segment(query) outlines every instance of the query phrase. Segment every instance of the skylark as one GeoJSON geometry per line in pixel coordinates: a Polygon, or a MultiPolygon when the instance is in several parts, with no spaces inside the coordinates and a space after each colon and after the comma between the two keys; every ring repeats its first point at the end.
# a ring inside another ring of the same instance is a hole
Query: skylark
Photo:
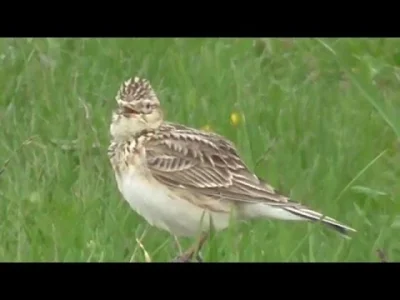
{"type": "Polygon", "coordinates": [[[275,189],[252,172],[248,168],[240,157],[232,142],[219,135],[164,121],[163,112],[158,98],[148,80],[135,77],[128,80],[121,85],[116,97],[118,107],[113,113],[110,129],[111,141],[108,151],[109,158],[114,171],[118,189],[129,205],[151,225],[167,231],[176,236],[195,236],[200,234],[200,240],[178,257],[175,261],[190,261],[197,253],[206,239],[211,225],[217,231],[228,228],[231,212],[235,211],[237,219],[268,218],[302,221],[319,221],[345,235],[355,230],[315,211],[278,193],[275,189]]]}

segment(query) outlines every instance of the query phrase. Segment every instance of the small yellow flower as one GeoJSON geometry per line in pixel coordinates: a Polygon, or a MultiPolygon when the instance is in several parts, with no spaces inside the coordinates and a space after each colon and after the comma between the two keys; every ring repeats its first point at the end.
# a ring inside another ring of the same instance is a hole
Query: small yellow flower
{"type": "Polygon", "coordinates": [[[230,120],[231,124],[232,125],[236,127],[237,126],[243,121],[244,121],[244,116],[241,114],[237,112],[232,112],[230,116],[230,120]]]}
{"type": "Polygon", "coordinates": [[[201,130],[209,132],[213,131],[212,130],[210,125],[207,124],[205,125],[201,128],[201,130]]]}

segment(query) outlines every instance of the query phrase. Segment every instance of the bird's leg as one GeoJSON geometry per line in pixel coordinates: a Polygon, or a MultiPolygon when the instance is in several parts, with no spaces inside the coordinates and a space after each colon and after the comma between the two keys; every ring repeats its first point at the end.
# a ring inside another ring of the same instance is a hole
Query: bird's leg
{"type": "Polygon", "coordinates": [[[198,261],[201,262],[203,261],[199,253],[200,250],[204,244],[208,237],[208,233],[202,233],[199,240],[193,245],[183,253],[181,254],[172,261],[175,262],[190,262],[194,256],[195,256],[198,261]]]}

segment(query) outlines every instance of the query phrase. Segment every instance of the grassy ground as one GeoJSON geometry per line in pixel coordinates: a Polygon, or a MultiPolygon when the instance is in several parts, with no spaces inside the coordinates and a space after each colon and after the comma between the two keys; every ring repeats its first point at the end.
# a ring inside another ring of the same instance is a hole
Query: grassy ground
{"type": "MultiPolygon", "coordinates": [[[[169,261],[176,253],[175,241],[166,233],[150,227],[128,207],[119,194],[106,154],[109,139],[108,128],[115,95],[120,83],[136,73],[150,79],[166,110],[168,119],[197,127],[207,127],[232,139],[249,166],[280,189],[294,198],[359,230],[352,240],[347,240],[317,224],[262,220],[236,225],[215,237],[202,252],[207,261],[378,261],[376,250],[382,249],[390,260],[400,260],[400,144],[400,68],[400,40],[312,39],[264,39],[255,41],[251,39],[90,39],[72,40],[50,39],[4,39],[0,41],[0,200],[0,261],[169,261]],[[231,113],[242,114],[245,118],[234,124],[230,121],[231,113]],[[64,148],[75,140],[77,150],[70,151],[64,148]],[[2,167],[9,157],[9,163],[2,167]]],[[[181,240],[182,246],[188,246],[191,240],[181,240]]]]}

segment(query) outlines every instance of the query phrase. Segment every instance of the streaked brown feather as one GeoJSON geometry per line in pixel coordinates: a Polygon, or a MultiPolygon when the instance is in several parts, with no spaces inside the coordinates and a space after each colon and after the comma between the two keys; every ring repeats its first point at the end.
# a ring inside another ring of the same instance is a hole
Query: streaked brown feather
{"type": "Polygon", "coordinates": [[[225,138],[213,133],[208,133],[171,123],[164,123],[159,130],[149,136],[145,143],[147,162],[153,176],[162,183],[174,188],[182,188],[187,189],[196,194],[220,199],[253,203],[265,202],[271,205],[296,206],[297,204],[278,194],[272,187],[258,179],[241,160],[233,144],[225,138]]]}

